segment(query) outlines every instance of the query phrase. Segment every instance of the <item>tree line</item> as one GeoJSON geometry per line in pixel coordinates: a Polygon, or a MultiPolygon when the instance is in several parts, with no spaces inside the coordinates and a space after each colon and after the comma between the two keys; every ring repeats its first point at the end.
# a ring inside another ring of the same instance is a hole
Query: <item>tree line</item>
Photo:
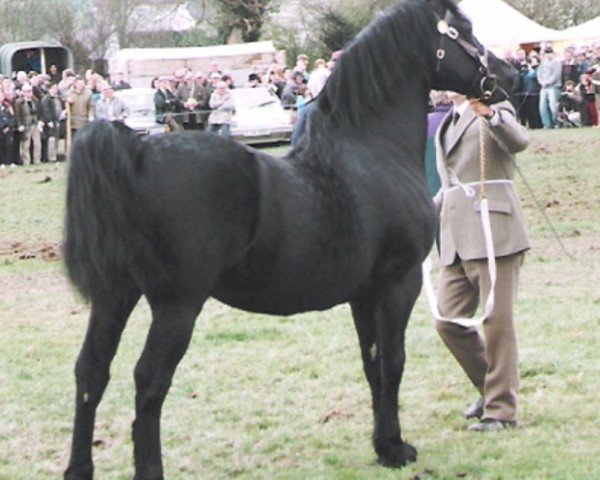
{"type": "MultiPolygon", "coordinates": [[[[210,45],[271,39],[278,47],[288,51],[289,58],[295,58],[298,53],[308,53],[312,58],[323,57],[341,48],[352,38],[376,15],[397,2],[397,0],[303,0],[296,16],[285,24],[277,19],[282,6],[290,2],[283,0],[194,0],[169,2],[154,0],[24,0],[18,1],[0,0],[0,17],[2,21],[0,44],[28,40],[53,39],[70,48],[73,53],[76,66],[81,69],[87,68],[93,59],[102,59],[116,44],[119,48],[138,47],[177,47],[210,45]],[[162,31],[158,32],[145,31],[136,21],[135,13],[140,7],[149,5],[160,8],[164,15],[185,3],[195,22],[195,28],[181,32],[162,31]]],[[[544,26],[560,29],[579,24],[600,15],[600,3],[596,0],[505,0],[513,7],[544,26]]]]}

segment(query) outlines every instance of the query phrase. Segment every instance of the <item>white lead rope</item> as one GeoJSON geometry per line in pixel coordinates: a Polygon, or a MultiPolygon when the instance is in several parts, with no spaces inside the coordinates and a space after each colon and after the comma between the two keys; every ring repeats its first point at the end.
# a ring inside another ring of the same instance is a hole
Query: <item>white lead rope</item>
{"type": "Polygon", "coordinates": [[[490,289],[482,316],[478,318],[451,318],[442,316],[439,311],[438,304],[431,278],[431,262],[428,257],[422,264],[423,279],[423,283],[429,305],[435,319],[439,321],[450,322],[466,327],[472,327],[482,324],[492,313],[494,306],[494,293],[497,274],[496,269],[495,253],[492,236],[488,202],[487,198],[482,198],[481,203],[480,210],[485,241],[488,266],[490,278],[490,289]]]}

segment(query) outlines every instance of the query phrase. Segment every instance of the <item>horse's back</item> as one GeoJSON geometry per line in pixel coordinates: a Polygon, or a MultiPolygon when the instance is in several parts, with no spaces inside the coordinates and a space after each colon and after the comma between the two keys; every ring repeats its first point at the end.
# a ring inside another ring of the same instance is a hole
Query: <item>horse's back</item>
{"type": "Polygon", "coordinates": [[[256,161],[251,150],[234,142],[226,141],[212,134],[192,133],[179,133],[166,135],[145,141],[143,150],[144,166],[139,178],[139,203],[137,209],[139,226],[152,240],[156,246],[155,253],[160,257],[158,262],[145,262],[137,266],[149,280],[150,288],[162,288],[163,283],[175,283],[185,290],[210,289],[220,272],[237,263],[244,254],[255,233],[258,217],[259,189],[256,161]]]}

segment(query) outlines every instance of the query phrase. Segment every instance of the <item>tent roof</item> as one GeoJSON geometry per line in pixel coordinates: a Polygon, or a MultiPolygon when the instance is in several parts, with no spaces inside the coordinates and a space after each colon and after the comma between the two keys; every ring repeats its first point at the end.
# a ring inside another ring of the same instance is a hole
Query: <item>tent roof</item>
{"type": "Polygon", "coordinates": [[[489,47],[494,46],[512,45],[550,41],[560,38],[558,31],[540,25],[501,0],[464,0],[459,3],[459,7],[473,21],[473,30],[475,35],[481,43],[489,47]]]}
{"type": "Polygon", "coordinates": [[[600,39],[600,16],[597,17],[581,24],[561,31],[560,34],[561,39],[569,40],[588,39],[600,39]]]}
{"type": "Polygon", "coordinates": [[[249,55],[275,53],[276,51],[272,41],[263,41],[261,42],[251,42],[239,44],[232,44],[201,47],[148,48],[128,48],[119,50],[112,58],[117,61],[152,59],[156,59],[160,60],[169,59],[207,58],[230,57],[242,55],[249,55]]]}

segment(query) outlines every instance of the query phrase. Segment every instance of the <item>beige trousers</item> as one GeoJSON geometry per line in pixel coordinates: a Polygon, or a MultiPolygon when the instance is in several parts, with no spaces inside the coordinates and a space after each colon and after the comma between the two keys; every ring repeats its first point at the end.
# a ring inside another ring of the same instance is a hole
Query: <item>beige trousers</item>
{"type": "MultiPolygon", "coordinates": [[[[494,309],[480,329],[475,327],[467,328],[448,322],[436,321],[436,328],[442,339],[484,399],[484,417],[500,420],[517,421],[517,394],[519,381],[517,341],[514,326],[513,312],[517,294],[519,271],[524,259],[524,253],[519,254],[496,258],[497,274],[494,309]]],[[[490,278],[486,259],[465,261],[459,259],[450,266],[444,267],[441,272],[438,297],[439,309],[442,316],[453,318],[474,316],[478,306],[486,301],[490,288],[490,278]]]]}
{"type": "Polygon", "coordinates": [[[52,135],[48,136],[47,143],[47,154],[49,162],[56,162],[57,160],[58,144],[59,140],[58,135],[52,135]]]}
{"type": "Polygon", "coordinates": [[[25,128],[25,130],[21,133],[20,152],[23,165],[27,165],[31,164],[30,147],[33,141],[33,163],[37,164],[41,163],[41,134],[37,127],[37,123],[33,125],[25,128]]]}

